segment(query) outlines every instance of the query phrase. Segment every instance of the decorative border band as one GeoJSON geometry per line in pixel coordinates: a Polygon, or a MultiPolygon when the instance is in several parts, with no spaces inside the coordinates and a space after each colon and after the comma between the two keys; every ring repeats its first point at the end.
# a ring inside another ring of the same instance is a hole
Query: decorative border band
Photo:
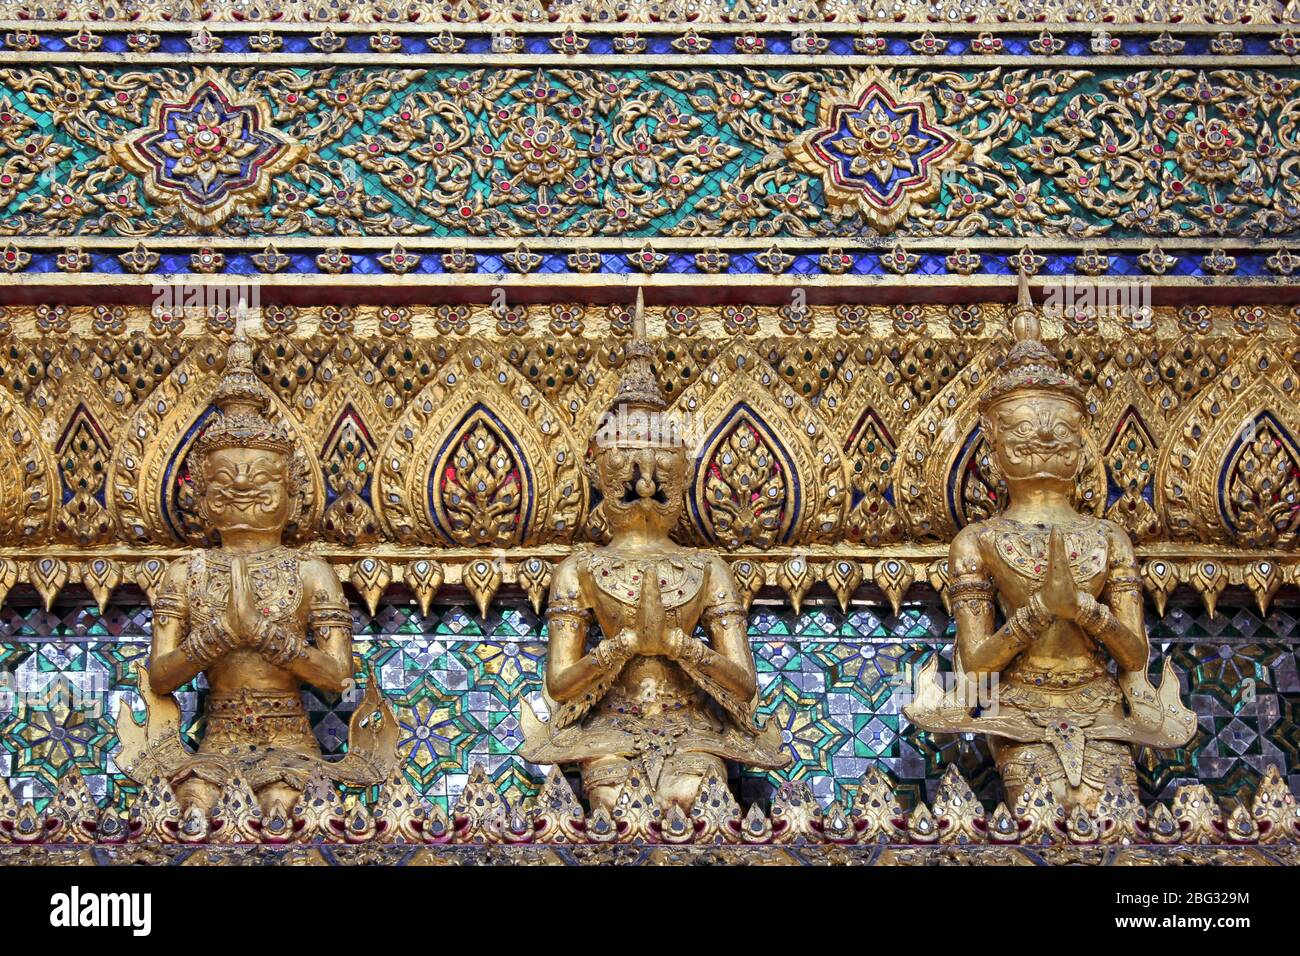
{"type": "Polygon", "coordinates": [[[876,4],[855,0],[657,0],[522,0],[460,0],[448,4],[431,0],[367,0],[340,6],[304,0],[203,0],[195,5],[172,0],[63,0],[49,4],[7,0],[0,9],[6,17],[113,22],[136,20],[236,22],[245,21],[375,23],[385,25],[412,22],[422,24],[639,24],[684,23],[752,28],[755,24],[787,25],[888,23],[1071,24],[1113,23],[1150,25],[1177,24],[1234,26],[1244,24],[1296,23],[1295,5],[1278,0],[1249,0],[1228,4],[1207,0],[1176,0],[1156,5],[1137,0],[939,0],[932,2],[913,0],[876,4]]]}
{"type": "Polygon", "coordinates": [[[117,846],[79,846],[49,845],[0,847],[0,865],[53,866],[179,865],[294,866],[444,865],[461,866],[573,866],[648,865],[652,866],[749,865],[832,866],[966,865],[975,866],[1031,865],[1042,866],[1297,865],[1296,846],[1144,846],[1110,847],[1053,846],[1033,847],[881,845],[871,846],[687,846],[600,844],[572,846],[496,845],[426,847],[400,844],[349,846],[316,845],[277,847],[256,845],[196,846],[153,844],[128,844],[117,846]]]}

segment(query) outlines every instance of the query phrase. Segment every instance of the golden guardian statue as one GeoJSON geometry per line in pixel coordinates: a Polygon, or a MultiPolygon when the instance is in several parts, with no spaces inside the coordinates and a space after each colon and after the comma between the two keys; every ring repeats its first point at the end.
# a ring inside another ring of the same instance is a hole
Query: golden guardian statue
{"type": "Polygon", "coordinates": [[[948,592],[957,628],[954,668],[963,678],[945,691],[938,685],[936,657],[918,675],[916,698],[904,711],[912,722],[927,731],[986,733],[1010,803],[1036,777],[1049,785],[1060,804],[1094,810],[1107,782],[1117,775],[1131,787],[1137,787],[1132,744],[1171,748],[1187,744],[1196,730],[1195,715],[1183,706],[1169,660],[1158,692],[1147,678],[1149,645],[1144,625],[1141,584],[1132,542],[1117,524],[1078,512],[1072,500],[1084,457],[1085,394],[1040,340],[1039,320],[1022,273],[1018,305],[1012,310],[1014,340],[1001,375],[990,384],[980,404],[981,425],[1010,498],[1003,514],[964,527],[950,545],[948,592]],[[999,608],[1005,623],[994,626],[999,608]]]}
{"type": "Polygon", "coordinates": [[[288,430],[267,418],[268,396],[252,370],[250,345],[241,337],[230,347],[224,376],[214,397],[218,412],[197,440],[189,459],[201,517],[220,540],[219,548],[201,549],[170,564],[153,605],[152,648],[147,668],[140,668],[140,691],[148,711],[143,725],[124,707],[117,722],[123,746],[117,762],[138,783],[160,775],[172,785],[183,808],[210,813],[223,788],[237,775],[255,792],[264,812],[291,811],[313,770],[340,781],[358,784],[377,782],[394,759],[395,722],[371,685],[353,716],[350,752],[342,762],[325,762],[300,696],[305,683],[335,695],[353,686],[352,619],[338,576],[326,561],[282,544],[305,464],[288,430]],[[180,739],[180,711],[170,693],[202,674],[206,677],[205,729],[197,753],[188,752],[180,739]]]}
{"type": "Polygon", "coordinates": [[[541,723],[526,703],[522,710],[526,760],[541,764],[579,763],[586,795],[593,808],[611,809],[634,767],[643,766],[649,784],[663,806],[673,803],[688,811],[706,777],[726,778],[725,760],[763,768],[781,768],[790,761],[774,728],[757,722],[755,666],[747,638],[745,613],[729,566],[717,555],[677,545],[668,536],[683,514],[688,460],[681,428],[670,416],[651,368],[652,351],[645,339],[643,305],[639,295],[632,338],[625,346],[625,366],[618,393],[593,442],[591,471],[610,536],[606,546],[582,546],[557,568],[551,584],[547,619],[549,639],[545,686],[552,717],[541,723]],[[591,621],[597,623],[601,639],[589,647],[591,621]]]}

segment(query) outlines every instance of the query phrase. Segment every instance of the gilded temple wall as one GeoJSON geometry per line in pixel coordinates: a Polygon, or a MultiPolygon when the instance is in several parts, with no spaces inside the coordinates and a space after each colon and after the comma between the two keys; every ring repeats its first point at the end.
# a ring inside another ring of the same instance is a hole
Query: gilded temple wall
{"type": "MultiPolygon", "coordinates": [[[[1176,782],[1199,779],[1223,797],[1249,790],[1266,762],[1298,774],[1295,649],[1300,312],[1289,279],[1297,263],[1296,77],[1289,8],[1192,6],[1173,24],[1126,6],[1103,29],[1081,4],[1001,24],[988,8],[911,25],[828,7],[751,22],[727,4],[680,29],[633,10],[617,29],[566,19],[565,8],[478,17],[459,4],[372,23],[291,14],[254,27],[218,14],[203,28],[147,16],[134,23],[12,23],[0,28],[0,266],[5,272],[0,320],[0,586],[6,590],[0,658],[14,692],[0,699],[0,768],[21,796],[44,797],[70,763],[109,801],[125,800],[113,757],[117,708],[129,706],[165,561],[202,542],[186,465],[239,321],[227,296],[209,310],[186,296],[210,282],[260,300],[243,327],[255,340],[255,370],[313,463],[309,508],[296,536],[337,565],[358,615],[358,666],[369,665],[399,716],[408,777],[431,798],[453,797],[476,762],[507,792],[531,793],[539,776],[519,758],[518,702],[538,699],[545,636],[537,614],[553,567],[577,541],[601,539],[602,518],[581,461],[617,381],[634,285],[647,288],[657,381],[698,438],[678,540],[722,549],[747,597],[763,709],[785,732],[794,768],[825,800],[880,760],[903,791],[922,792],[955,760],[983,798],[997,798],[997,778],[980,744],[921,734],[900,716],[900,673],[951,647],[944,558],[953,533],[1001,507],[974,406],[1009,344],[1005,301],[1021,268],[1039,292],[1111,289],[1118,298],[1073,299],[1045,320],[1046,338],[1089,395],[1088,461],[1077,504],[1122,525],[1137,543],[1153,646],[1171,657],[1200,728],[1187,748],[1138,756],[1144,794],[1166,798],[1176,782]],[[445,463],[486,436],[482,489],[457,486],[445,463]]],[[[337,752],[350,704],[310,700],[313,727],[328,752],[337,752]]],[[[741,785],[746,799],[763,797],[771,781],[753,773],[741,785]]],[[[180,694],[187,721],[198,711],[198,687],[180,694]]]]}
{"type": "MultiPolygon", "coordinates": [[[[1004,349],[1002,305],[913,307],[911,331],[894,328],[907,309],[816,306],[812,334],[782,334],[777,309],[754,307],[755,335],[726,336],[722,309],[693,309],[701,332],[657,341],[657,377],[678,408],[702,417],[683,539],[722,548],[752,601],[749,625],[765,704],[797,753],[796,771],[826,800],[880,757],[902,786],[918,792],[954,759],[986,798],[998,787],[982,745],[922,734],[902,720],[900,694],[913,665],[951,650],[952,629],[940,595],[948,534],[998,506],[999,484],[989,475],[970,394],[1004,349]],[[848,316],[875,334],[846,336],[837,328],[848,316]]],[[[511,755],[521,743],[515,708],[522,697],[539,705],[543,628],[528,602],[541,600],[553,565],[573,542],[600,536],[600,518],[580,470],[565,471],[557,458],[580,459],[593,410],[607,403],[622,355],[609,347],[609,309],[584,313],[602,335],[547,335],[550,309],[530,308],[530,335],[499,337],[479,306],[463,309],[479,336],[439,332],[437,308],[403,309],[416,332],[382,335],[378,308],[353,309],[351,331],[328,327],[339,309],[270,310],[260,321],[298,324],[258,347],[254,366],[317,461],[321,506],[299,535],[336,563],[356,602],[359,662],[371,666],[397,712],[410,776],[432,797],[452,797],[474,763],[483,763],[503,788],[530,793],[540,774],[511,755]],[[483,460],[497,486],[476,496],[434,479],[450,450],[468,448],[486,422],[495,443],[483,460]],[[494,494],[514,479],[525,483],[515,517],[487,519],[494,494]]],[[[1167,797],[1174,782],[1199,777],[1223,795],[1237,793],[1267,761],[1294,767],[1294,533],[1245,507],[1252,482],[1281,479],[1280,501],[1295,493],[1294,403],[1287,400],[1297,370],[1285,327],[1290,311],[1269,307],[1255,332],[1241,332],[1234,309],[1157,308],[1148,333],[1080,338],[1059,329],[1058,347],[1097,405],[1081,504],[1127,528],[1139,544],[1153,645],[1172,657],[1201,721],[1190,746],[1139,761],[1145,792],[1167,797]]],[[[5,360],[6,414],[25,457],[13,459],[7,479],[30,505],[8,527],[5,665],[16,688],[47,693],[9,699],[4,771],[33,797],[48,791],[69,761],[120,800],[112,759],[116,707],[135,704],[133,665],[148,652],[148,594],[194,524],[183,462],[225,360],[221,332],[192,325],[183,335],[156,336],[143,309],[123,309],[119,333],[93,336],[94,307],[65,311],[63,335],[35,328],[52,315],[14,308],[5,360]],[[78,687],[89,692],[90,709],[66,706],[78,687]],[[32,534],[53,543],[33,550],[32,534]]],[[[311,713],[327,751],[339,748],[353,701],[312,699],[311,713]]],[[[754,774],[742,791],[759,798],[770,784],[754,774]]],[[[180,695],[192,720],[199,698],[180,695]]],[[[652,329],[672,311],[651,309],[652,329]]]]}

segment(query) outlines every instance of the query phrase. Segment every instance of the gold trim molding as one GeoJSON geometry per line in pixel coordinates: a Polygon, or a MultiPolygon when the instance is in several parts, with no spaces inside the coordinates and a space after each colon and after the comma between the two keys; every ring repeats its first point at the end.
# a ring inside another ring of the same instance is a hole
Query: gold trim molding
{"type": "MultiPolygon", "coordinates": [[[[789,781],[778,787],[768,811],[756,804],[744,811],[721,780],[710,777],[688,815],[676,803],[663,810],[643,793],[631,792],[610,810],[585,811],[561,771],[553,768],[536,799],[514,803],[496,791],[482,767],[476,767],[450,811],[422,805],[409,780],[396,771],[370,804],[315,781],[291,815],[263,815],[255,799],[224,799],[210,819],[195,808],[182,814],[171,788],[159,777],[143,786],[126,810],[99,809],[75,767],[60,778],[57,795],[44,813],[16,800],[0,779],[0,862],[75,864],[170,863],[316,865],[398,862],[416,865],[501,861],[529,865],[573,865],[578,862],[839,864],[843,865],[949,863],[1102,865],[1207,862],[1255,865],[1297,860],[1296,800],[1275,765],[1267,768],[1250,802],[1222,808],[1201,784],[1180,785],[1171,801],[1142,806],[1134,793],[1119,785],[1108,785],[1095,813],[1077,806],[1067,813],[1044,783],[1031,785],[1012,807],[1003,802],[987,813],[954,766],[940,779],[933,801],[905,808],[882,770],[869,769],[844,797],[823,806],[805,781],[789,781]]],[[[247,782],[237,778],[225,788],[230,797],[247,798],[247,782]]]]}
{"type": "MultiPolygon", "coordinates": [[[[309,451],[317,492],[300,539],[335,564],[373,609],[389,586],[404,584],[425,607],[443,585],[463,586],[484,609],[502,587],[518,586],[539,607],[553,566],[574,544],[604,534],[581,464],[620,375],[630,310],[568,302],[494,309],[464,306],[264,306],[255,320],[255,371],[274,396],[272,414],[309,451]],[[519,477],[517,515],[507,521],[475,522],[474,511],[493,506],[439,480],[438,465],[481,423],[500,447],[490,466],[519,477]]],[[[822,584],[843,604],[871,584],[895,607],[917,585],[943,590],[945,544],[959,528],[998,510],[1003,497],[978,427],[977,403],[1006,352],[1005,309],[995,303],[948,306],[656,307],[648,314],[657,381],[693,434],[692,475],[710,473],[711,494],[693,499],[677,538],[725,551],[750,601],[764,587],[781,589],[795,605],[822,584]],[[746,520],[747,489],[777,503],[782,521],[746,520]],[[730,452],[739,428],[763,453],[751,460],[730,452]]],[[[1191,586],[1212,610],[1227,587],[1244,587],[1264,609],[1280,589],[1296,585],[1300,357],[1295,310],[1264,306],[1186,307],[1119,320],[1069,312],[1044,321],[1048,340],[1072,375],[1087,385],[1093,420],[1081,506],[1124,527],[1138,544],[1146,588],[1161,611],[1177,586],[1191,586]]],[[[152,591],[167,560],[206,542],[194,517],[186,463],[194,436],[208,415],[237,318],[219,311],[197,316],[122,306],[10,308],[0,314],[0,414],[8,440],[0,449],[0,585],[30,582],[48,604],[69,584],[82,583],[101,603],[123,582],[152,591]]]]}
{"type": "Polygon", "coordinates": [[[632,0],[615,4],[610,0],[367,0],[342,7],[309,0],[55,0],[10,0],[0,5],[0,17],[16,20],[65,20],[104,23],[140,21],[173,24],[232,23],[333,23],[395,25],[416,24],[506,26],[555,24],[665,26],[728,26],[749,29],[777,26],[857,26],[863,24],[1059,24],[1222,25],[1300,23],[1300,12],[1292,0],[1247,0],[1235,3],[1222,0],[1170,0],[1158,4],[1142,0],[1016,0],[1010,3],[991,0],[900,0],[889,4],[852,0],[632,0]]]}

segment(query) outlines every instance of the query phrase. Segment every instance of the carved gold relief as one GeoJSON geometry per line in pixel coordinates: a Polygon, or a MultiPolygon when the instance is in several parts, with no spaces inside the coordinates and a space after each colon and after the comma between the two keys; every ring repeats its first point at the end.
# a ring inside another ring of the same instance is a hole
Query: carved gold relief
{"type": "Polygon", "coordinates": [[[302,144],[275,129],[268,103],[263,98],[240,99],[217,73],[209,69],[198,76],[191,87],[154,100],[142,129],[115,142],[110,155],[117,164],[140,176],[145,196],[160,207],[178,210],[195,229],[206,231],[221,224],[238,210],[252,215],[269,193],[274,176],[286,170],[307,153],[302,144]]]}
{"type": "Polygon", "coordinates": [[[1295,436],[1300,434],[1300,416],[1296,412],[1296,396],[1300,378],[1285,357],[1262,343],[1247,350],[1219,373],[1212,385],[1175,420],[1157,471],[1163,478],[1158,487],[1158,505],[1167,514],[1171,534],[1177,538],[1199,537],[1249,548],[1294,549],[1300,520],[1300,453],[1295,436]]]}
{"type": "MultiPolygon", "coordinates": [[[[1007,499],[978,416],[978,404],[1001,359],[1001,350],[993,346],[972,357],[970,365],[940,390],[910,428],[897,456],[900,469],[893,492],[901,512],[910,519],[912,535],[921,539],[947,539],[967,525],[997,515],[1006,507],[1007,499]]],[[[1076,507],[1100,515],[1106,503],[1106,476],[1093,431],[1085,432],[1081,479],[1073,495],[1076,507]]]]}
{"type": "MultiPolygon", "coordinates": [[[[846,307],[812,306],[813,334],[769,332],[740,341],[672,335],[669,308],[647,310],[656,379],[674,411],[692,427],[687,519],[676,532],[680,540],[732,548],[749,563],[742,594],[767,585],[801,597],[822,580],[838,595],[852,576],[827,572],[836,556],[861,565],[864,581],[904,595],[897,582],[927,582],[945,541],[961,526],[997,513],[1005,503],[974,410],[1005,352],[1002,306],[985,303],[985,325],[957,336],[933,319],[947,309],[926,306],[927,332],[897,335],[889,307],[856,307],[864,317],[863,335],[845,336],[837,328],[846,307]],[[806,551],[811,578],[781,568],[806,551]],[[887,558],[907,574],[887,574],[887,558]]],[[[437,308],[410,308],[410,338],[396,341],[378,332],[379,308],[351,308],[349,330],[330,330],[331,308],[297,308],[292,332],[254,343],[254,369],[271,394],[271,414],[300,440],[307,478],[297,539],[312,538],[375,597],[378,578],[355,570],[365,556],[387,561],[387,585],[405,582],[425,601],[443,584],[473,583],[479,597],[525,581],[524,560],[555,561],[555,545],[605,534],[602,509],[584,474],[587,445],[623,369],[617,347],[589,339],[489,335],[451,348],[436,327],[437,308]],[[475,550],[504,549],[504,561],[466,576],[475,550]],[[435,563],[406,549],[432,545],[454,550],[435,563]]],[[[1139,343],[1105,322],[1092,337],[1073,338],[1049,317],[1044,327],[1065,368],[1090,383],[1086,475],[1075,504],[1126,529],[1144,556],[1144,585],[1161,602],[1180,584],[1191,585],[1211,603],[1229,586],[1245,586],[1266,602],[1291,581],[1295,540],[1297,357],[1285,346],[1290,310],[1272,310],[1258,337],[1228,334],[1211,322],[1197,333],[1179,324],[1218,311],[1157,308],[1154,330],[1139,343]],[[1251,573],[1260,548],[1276,554],[1268,575],[1251,573]]],[[[121,330],[91,340],[95,309],[71,306],[60,313],[71,332],[49,332],[50,310],[9,307],[0,360],[0,406],[11,448],[0,476],[13,507],[0,523],[0,546],[19,546],[46,532],[64,549],[46,569],[29,550],[14,556],[13,581],[31,583],[52,599],[67,583],[83,583],[100,597],[124,581],[155,593],[160,579],[152,557],[110,550],[147,544],[166,549],[202,541],[188,476],[188,449],[205,421],[225,359],[225,339],[195,331],[150,333],[148,312],[124,307],[121,330]]]]}
{"type": "Polygon", "coordinates": [[[491,350],[468,347],[446,365],[410,403],[380,453],[375,500],[381,520],[396,540],[478,547],[500,547],[572,538],[578,532],[586,493],[579,445],[548,399],[491,350]]]}
{"type": "Polygon", "coordinates": [[[57,791],[43,812],[16,797],[0,779],[0,862],[8,864],[157,864],[169,862],[290,865],[405,863],[416,865],[492,864],[569,865],[611,863],[846,864],[1141,865],[1212,864],[1265,865],[1294,864],[1298,840],[1294,796],[1276,765],[1267,766],[1252,800],[1222,808],[1201,784],[1179,785],[1171,800],[1143,805],[1117,781],[1108,782],[1095,810],[1061,807],[1050,790],[1037,783],[1009,809],[1005,802],[987,814],[955,767],[947,770],[933,799],[906,810],[887,777],[874,768],[862,775],[851,812],[838,800],[823,806],[801,780],[777,787],[769,809],[756,802],[743,811],[721,777],[709,775],[689,816],[675,803],[661,810],[639,776],[622,789],[614,811],[599,805],[587,813],[562,773],[552,770],[535,802],[516,804],[496,793],[483,767],[476,764],[450,815],[439,806],[426,810],[401,772],[387,775],[370,803],[344,798],[325,777],[315,772],[293,813],[263,812],[246,778],[234,778],[223,788],[212,815],[185,809],[164,777],[150,778],[124,812],[99,807],[75,768],[60,778],[57,791]]]}
{"type": "MultiPolygon", "coordinates": [[[[178,837],[185,841],[249,842],[261,836],[264,822],[272,837],[287,830],[289,818],[313,773],[361,785],[379,782],[395,760],[397,727],[373,682],[351,721],[350,750],[342,762],[325,763],[305,712],[301,693],[305,683],[336,694],[353,680],[352,621],[337,574],[326,562],[283,544],[284,530],[298,509],[296,492],[306,476],[294,430],[267,417],[273,398],[253,372],[251,348],[242,336],[232,344],[213,398],[216,408],[194,440],[192,480],[203,537],[214,544],[170,563],[153,603],[152,645],[147,666],[138,665],[137,684],[147,712],[140,722],[126,706],[118,713],[119,765],[138,784],[158,777],[176,790],[182,814],[178,837]],[[180,710],[171,693],[202,674],[211,690],[204,704],[204,731],[198,750],[190,753],[180,737],[180,710]]],[[[48,559],[47,576],[68,574],[62,563],[48,559]]]]}
{"type": "Polygon", "coordinates": [[[896,90],[887,76],[870,71],[858,77],[852,90],[839,99],[826,98],[820,101],[816,128],[804,133],[787,146],[786,153],[797,167],[820,176],[827,205],[837,215],[857,213],[882,232],[888,232],[917,205],[928,204],[938,197],[942,171],[956,167],[971,151],[970,143],[939,122],[930,95],[909,89],[896,90]]]}
{"type": "Polygon", "coordinates": [[[833,435],[826,422],[807,401],[795,393],[754,350],[738,344],[722,351],[708,372],[685,390],[674,406],[696,426],[697,462],[687,496],[689,518],[703,539],[730,548],[831,540],[839,528],[847,499],[840,452],[828,439],[833,435]]]}
{"type": "MultiPolygon", "coordinates": [[[[601,547],[581,546],[551,573],[545,687],[550,719],[542,725],[526,700],[520,714],[526,760],[547,764],[576,763],[581,768],[586,795],[597,812],[610,814],[609,833],[647,841],[686,842],[695,830],[686,818],[709,780],[726,778],[725,760],[775,769],[790,763],[774,727],[759,718],[755,665],[743,625],[742,608],[730,568],[717,555],[676,544],[668,538],[684,511],[688,442],[681,422],[666,413],[666,401],[650,367],[654,352],[645,339],[644,307],[639,294],[617,393],[593,441],[591,474],[605,505],[609,542],[601,547]],[[587,651],[591,623],[600,627],[601,640],[587,651]]],[[[760,457],[765,453],[734,443],[734,454],[760,457]]],[[[755,463],[747,475],[764,474],[765,466],[755,463]]]]}
{"type": "Polygon", "coordinates": [[[936,684],[937,656],[917,676],[917,697],[904,711],[921,728],[935,732],[985,732],[1010,803],[1042,786],[1068,811],[1067,832],[1072,842],[1083,842],[1094,831],[1089,817],[1117,781],[1125,793],[1137,783],[1131,744],[1168,748],[1186,745],[1196,731],[1196,715],[1182,704],[1171,661],[1166,659],[1159,689],[1148,681],[1149,641],[1143,618],[1139,573],[1130,538],[1116,525],[1082,512],[1072,500],[1088,466],[1084,426],[1089,411],[1087,394],[1039,339],[1041,326],[1023,271],[1012,326],[1014,340],[1002,369],[979,396],[980,425],[1008,488],[1006,509],[965,526],[951,542],[948,591],[957,627],[954,665],[959,677],[950,692],[936,684]],[[967,688],[982,682],[991,689],[976,702],[967,688]],[[995,609],[1000,608],[1006,622],[996,628],[995,609]]]}
{"type": "Polygon", "coordinates": [[[0,428],[4,437],[0,460],[0,499],[4,504],[0,509],[0,539],[30,545],[41,540],[41,536],[49,529],[57,496],[54,464],[49,446],[25,409],[8,394],[0,394],[0,428]]]}

